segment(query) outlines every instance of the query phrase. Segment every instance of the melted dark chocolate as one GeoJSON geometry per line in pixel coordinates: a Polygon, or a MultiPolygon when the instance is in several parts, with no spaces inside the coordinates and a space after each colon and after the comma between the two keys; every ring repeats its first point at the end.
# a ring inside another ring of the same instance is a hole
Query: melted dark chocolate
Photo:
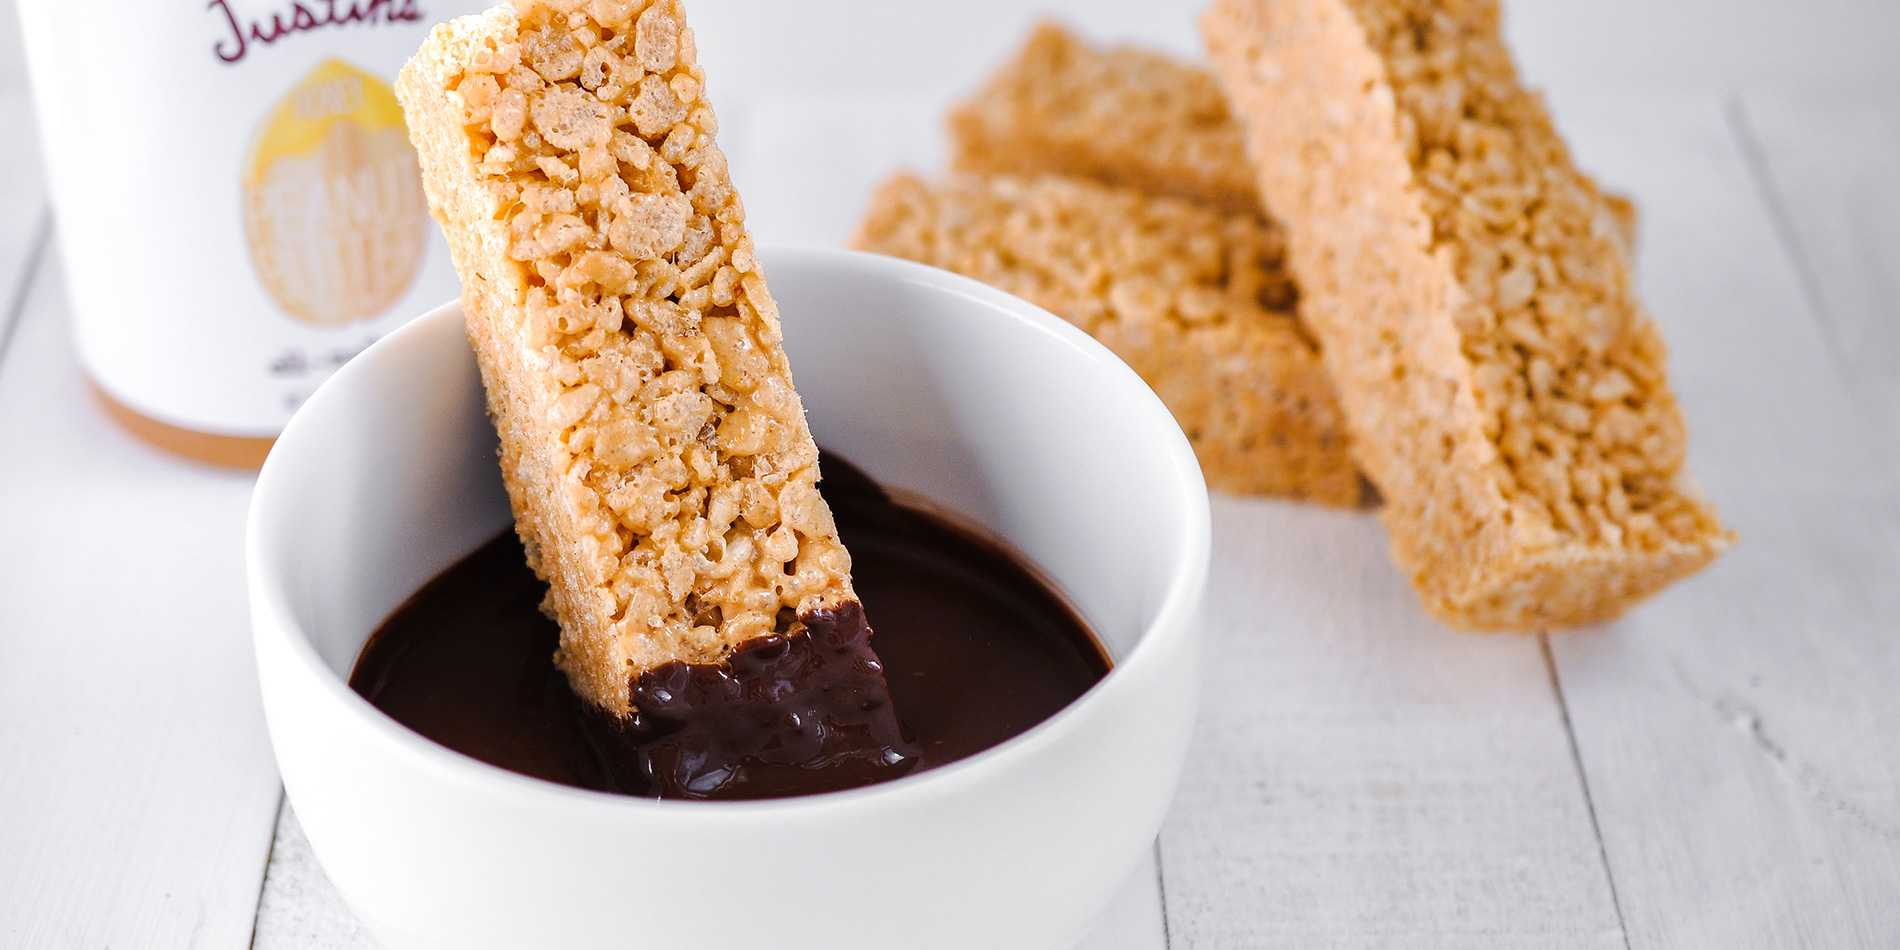
{"type": "Polygon", "coordinates": [[[928,511],[895,502],[866,476],[834,455],[823,456],[823,490],[853,561],[854,584],[863,604],[801,616],[804,628],[743,644],[723,665],[671,663],[647,672],[629,686],[637,716],[619,721],[580,703],[552,662],[560,630],[537,609],[546,589],[529,569],[513,531],[504,533],[424,586],[372,634],[351,675],[350,686],[398,721],[445,746],[502,767],[562,784],[647,796],[703,798],[783,797],[860,786],[954,761],[1021,734],[1076,699],[1108,671],[1108,658],[1075,612],[1013,552],[928,511]],[[876,675],[880,657],[888,695],[876,675]]]}
{"type": "Polygon", "coordinates": [[[901,776],[917,765],[920,751],[895,716],[881,663],[871,647],[872,634],[860,604],[847,601],[836,608],[800,615],[802,628],[783,636],[758,637],[735,648],[724,665],[671,662],[641,673],[629,686],[634,715],[626,720],[589,707],[586,724],[620,790],[635,794],[651,791],[662,797],[713,799],[785,797],[860,786],[901,776]]]}

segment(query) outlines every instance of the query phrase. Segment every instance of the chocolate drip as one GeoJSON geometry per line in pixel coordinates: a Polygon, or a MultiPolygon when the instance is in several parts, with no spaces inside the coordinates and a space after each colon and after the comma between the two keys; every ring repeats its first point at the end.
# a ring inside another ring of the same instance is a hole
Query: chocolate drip
{"type": "Polygon", "coordinates": [[[629,685],[634,715],[623,719],[595,709],[589,717],[590,732],[622,792],[674,798],[731,799],[779,797],[848,788],[897,777],[918,765],[919,747],[897,720],[882,666],[871,647],[871,632],[859,602],[844,602],[839,607],[801,614],[802,630],[750,640],[733,650],[725,665],[671,662],[641,673],[629,685]]]}

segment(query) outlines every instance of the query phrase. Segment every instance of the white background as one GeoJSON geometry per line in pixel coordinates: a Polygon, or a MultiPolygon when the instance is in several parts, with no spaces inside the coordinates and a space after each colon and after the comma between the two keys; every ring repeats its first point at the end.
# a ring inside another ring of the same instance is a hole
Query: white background
{"type": "MultiPolygon", "coordinates": [[[[1557,94],[1618,87],[1698,86],[1881,85],[1900,88],[1900,3],[1888,0],[1505,0],[1507,33],[1526,76],[1557,94]]],[[[976,50],[999,56],[1019,36],[1025,19],[1046,11],[1083,24],[1099,38],[1136,39],[1191,55],[1200,48],[1191,17],[1203,4],[1165,0],[817,0],[701,0],[690,5],[708,72],[720,83],[831,89],[842,85],[932,93],[968,85],[980,70],[970,59],[976,50]],[[875,47],[854,42],[857,35],[879,37],[875,47]]]]}
{"type": "MultiPolygon", "coordinates": [[[[1900,90],[1900,2],[1884,0],[1505,0],[1508,35],[1526,76],[1556,93],[1635,87],[1875,87],[1900,90]]],[[[838,83],[925,93],[947,92],[971,83],[982,68],[971,61],[972,50],[999,57],[1019,35],[1027,18],[1046,11],[1083,23],[1099,38],[1139,39],[1186,54],[1198,50],[1190,16],[1201,4],[1161,0],[1053,0],[696,0],[689,4],[709,72],[722,84],[766,89],[835,88],[838,83]],[[898,39],[870,47],[854,42],[858,34],[898,39]]],[[[24,76],[11,0],[0,0],[0,80],[24,76]]],[[[74,3],[76,26],[112,4],[74,3]]],[[[190,2],[186,0],[133,0],[137,2],[190,2]]]]}

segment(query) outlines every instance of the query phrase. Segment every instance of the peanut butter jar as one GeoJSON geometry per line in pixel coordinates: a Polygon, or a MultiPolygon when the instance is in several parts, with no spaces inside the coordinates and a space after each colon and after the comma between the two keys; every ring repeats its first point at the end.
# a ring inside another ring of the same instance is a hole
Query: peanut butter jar
{"type": "Polygon", "coordinates": [[[416,163],[390,81],[437,22],[482,8],[480,0],[211,0],[209,4],[19,1],[80,359],[105,412],[135,434],[171,452],[217,464],[255,468],[288,418],[331,372],[396,326],[460,292],[445,246],[427,214],[416,163]]]}

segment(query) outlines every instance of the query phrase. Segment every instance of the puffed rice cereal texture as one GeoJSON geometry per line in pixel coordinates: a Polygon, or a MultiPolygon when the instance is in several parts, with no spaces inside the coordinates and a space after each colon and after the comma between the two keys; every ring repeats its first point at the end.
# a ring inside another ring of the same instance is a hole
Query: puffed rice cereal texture
{"type": "Polygon", "coordinates": [[[1213,0],[1200,21],[1215,68],[1248,133],[1262,197],[1289,226],[1289,259],[1303,294],[1303,318],[1319,340],[1362,466],[1381,492],[1395,560],[1414,580],[1432,614],[1465,629],[1532,630],[1600,622],[1712,561],[1733,539],[1685,471],[1684,417],[1667,383],[1663,339],[1633,293],[1626,214],[1574,165],[1540,97],[1522,87],[1501,36],[1496,0],[1213,0]]]}
{"type": "Polygon", "coordinates": [[[1091,178],[1152,193],[1204,202],[1231,212],[1257,211],[1256,185],[1244,153],[1243,135],[1215,78],[1205,71],[1135,47],[1095,48],[1053,21],[1040,22],[1014,57],[997,68],[979,89],[951,109],[947,118],[952,168],[962,172],[1052,173],[1091,178]]]}
{"type": "Polygon", "coordinates": [[[1351,459],[1341,416],[1315,346],[1296,318],[1297,294],[1282,268],[1282,236],[1276,227],[1251,211],[1236,213],[1076,178],[955,175],[934,184],[901,172],[878,187],[851,244],[860,249],[902,257],[962,273],[1040,305],[1096,337],[1132,366],[1159,395],[1188,436],[1211,486],[1228,492],[1267,494],[1351,507],[1365,503],[1365,485],[1351,459]]]}
{"type": "MultiPolygon", "coordinates": [[[[1093,46],[1055,21],[1040,21],[1013,57],[997,67],[977,90],[951,108],[946,120],[952,168],[958,172],[1077,176],[1211,205],[1229,212],[1258,211],[1271,215],[1258,198],[1254,169],[1245,152],[1245,132],[1233,115],[1216,77],[1205,69],[1137,46],[1093,46]]],[[[1626,196],[1604,194],[1626,242],[1634,243],[1637,221],[1635,205],[1626,196]]]]}

